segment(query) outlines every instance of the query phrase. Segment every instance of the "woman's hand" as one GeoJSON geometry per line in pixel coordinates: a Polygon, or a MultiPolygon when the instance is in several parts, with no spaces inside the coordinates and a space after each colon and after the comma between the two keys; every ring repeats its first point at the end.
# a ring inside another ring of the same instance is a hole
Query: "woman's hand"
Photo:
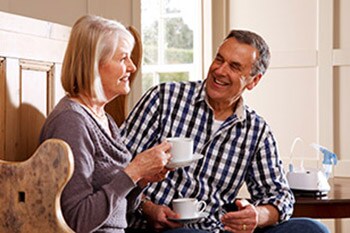
{"type": "Polygon", "coordinates": [[[147,219],[149,224],[153,228],[155,232],[161,232],[165,230],[165,229],[169,229],[183,227],[183,225],[179,223],[168,220],[168,218],[179,218],[180,216],[173,211],[168,207],[163,205],[157,205],[150,201],[148,201],[144,203],[143,208],[143,212],[147,219]]]}
{"type": "Polygon", "coordinates": [[[147,182],[158,182],[164,179],[165,179],[166,176],[169,171],[172,171],[169,169],[165,168],[164,167],[162,171],[157,174],[156,174],[152,176],[147,176],[142,179],[146,181],[147,182]]]}
{"type": "Polygon", "coordinates": [[[149,149],[137,155],[124,170],[131,178],[135,183],[142,179],[146,181],[158,181],[163,180],[168,170],[164,166],[170,161],[171,155],[167,152],[171,149],[171,144],[165,141],[160,144],[149,149]]]}

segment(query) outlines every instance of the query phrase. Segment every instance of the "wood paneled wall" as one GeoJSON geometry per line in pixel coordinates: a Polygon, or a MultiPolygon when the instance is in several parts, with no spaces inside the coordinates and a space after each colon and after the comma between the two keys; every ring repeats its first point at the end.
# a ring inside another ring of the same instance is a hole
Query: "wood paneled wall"
{"type": "Polygon", "coordinates": [[[21,161],[26,159],[33,154],[38,146],[40,130],[47,116],[57,102],[64,94],[60,84],[60,70],[70,29],[70,28],[47,22],[0,12],[0,113],[0,158],[11,161],[21,161]],[[31,30],[27,29],[30,24],[31,30]]]}

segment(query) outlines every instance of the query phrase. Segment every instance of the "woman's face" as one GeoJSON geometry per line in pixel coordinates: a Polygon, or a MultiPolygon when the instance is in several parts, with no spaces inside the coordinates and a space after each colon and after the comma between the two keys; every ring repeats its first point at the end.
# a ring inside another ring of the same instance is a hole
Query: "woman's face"
{"type": "Polygon", "coordinates": [[[125,95],[130,92],[130,88],[129,81],[130,75],[136,71],[136,67],[132,61],[130,57],[131,53],[131,48],[125,40],[121,39],[115,53],[112,58],[112,59],[106,62],[99,65],[99,71],[104,92],[107,99],[109,101],[117,96],[121,95],[125,95]]]}

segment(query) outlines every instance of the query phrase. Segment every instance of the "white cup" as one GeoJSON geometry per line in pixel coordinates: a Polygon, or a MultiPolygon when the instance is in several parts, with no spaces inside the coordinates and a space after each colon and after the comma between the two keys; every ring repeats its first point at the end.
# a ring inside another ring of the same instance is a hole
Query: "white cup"
{"type": "Polygon", "coordinates": [[[197,199],[193,198],[178,198],[180,199],[175,199],[172,201],[172,205],[173,209],[176,213],[180,215],[180,218],[195,218],[199,217],[201,213],[205,210],[207,206],[205,202],[203,201],[198,201],[197,199]]]}
{"type": "Polygon", "coordinates": [[[171,138],[167,138],[166,140],[172,144],[171,151],[170,149],[170,153],[172,156],[171,162],[178,162],[192,160],[193,156],[193,139],[189,138],[173,137],[171,138]]]}

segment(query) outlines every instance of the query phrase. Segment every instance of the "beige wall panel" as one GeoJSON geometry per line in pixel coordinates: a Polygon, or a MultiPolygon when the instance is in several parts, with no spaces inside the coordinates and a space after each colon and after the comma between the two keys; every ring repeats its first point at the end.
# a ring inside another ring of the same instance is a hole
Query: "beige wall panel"
{"type": "MultiPolygon", "coordinates": [[[[335,13],[334,22],[334,55],[333,64],[337,66],[334,70],[334,109],[335,107],[334,116],[334,129],[335,151],[340,159],[341,159],[335,169],[335,175],[350,177],[350,173],[349,169],[350,165],[350,146],[349,142],[350,134],[350,125],[349,121],[350,117],[350,111],[349,102],[350,96],[349,92],[350,84],[350,33],[348,29],[350,18],[349,12],[350,6],[350,1],[346,0],[334,0],[334,9],[335,13]]],[[[339,229],[350,229],[349,221],[344,221],[338,224],[339,229]]]]}
{"type": "Polygon", "coordinates": [[[335,131],[336,141],[338,142],[335,146],[336,151],[339,155],[339,159],[350,159],[350,145],[349,141],[350,135],[350,107],[349,102],[350,98],[350,94],[349,90],[350,86],[350,80],[349,76],[350,72],[350,66],[344,66],[336,69],[334,80],[334,92],[336,105],[335,112],[335,120],[337,123],[335,126],[335,131]]]}
{"type": "Polygon", "coordinates": [[[5,149],[4,156],[6,160],[15,160],[20,153],[20,123],[19,125],[20,119],[19,109],[20,107],[20,72],[19,63],[18,59],[6,58],[6,86],[5,117],[5,149]]]}
{"type": "Polygon", "coordinates": [[[7,6],[4,10],[0,4],[0,9],[7,12],[43,20],[47,20],[52,22],[59,23],[64,25],[71,26],[77,18],[87,12],[87,0],[73,0],[75,1],[67,0],[54,1],[52,0],[8,0],[8,3],[4,5],[7,6]]]}
{"type": "Polygon", "coordinates": [[[330,231],[330,232],[335,233],[341,233],[340,231],[338,232],[335,231],[335,221],[331,219],[322,219],[322,223],[323,223],[327,226],[330,231]]]}
{"type": "Polygon", "coordinates": [[[335,127],[335,151],[341,161],[340,161],[339,165],[335,168],[337,175],[342,176],[350,176],[349,165],[350,167],[350,146],[349,142],[350,134],[350,106],[349,104],[350,94],[349,90],[350,86],[350,80],[349,76],[350,72],[350,66],[344,66],[335,68],[334,87],[335,113],[334,111],[335,127]]]}
{"type": "MultiPolygon", "coordinates": [[[[230,4],[231,12],[231,20],[230,24],[232,28],[241,28],[253,30],[264,37],[269,45],[272,53],[271,66],[266,76],[262,79],[257,88],[250,93],[245,94],[250,105],[258,111],[269,123],[276,135],[278,141],[281,154],[284,157],[289,157],[291,144],[296,137],[302,137],[306,144],[317,141],[317,24],[317,0],[312,0],[308,1],[300,0],[285,1],[271,0],[262,1],[256,0],[231,0],[230,4]],[[249,17],[246,16],[249,11],[249,17]]],[[[308,156],[311,152],[313,158],[316,159],[314,152],[306,149],[308,156]]]]}
{"type": "Polygon", "coordinates": [[[117,20],[127,26],[132,24],[132,0],[124,1],[126,0],[88,0],[89,12],[90,13],[102,16],[108,18],[117,20]]]}
{"type": "Polygon", "coordinates": [[[31,18],[19,16],[3,12],[0,12],[1,29],[11,32],[20,32],[24,34],[31,35],[33,35],[43,37],[48,37],[48,30],[49,26],[48,22],[46,22],[38,20],[31,18]],[[35,25],[34,27],[32,26],[35,25]]]}
{"type": "Polygon", "coordinates": [[[5,109],[6,103],[5,105],[6,95],[5,83],[6,65],[6,61],[4,58],[0,57],[0,159],[4,159],[5,143],[5,111],[2,111],[2,109],[5,109]]]}
{"type": "Polygon", "coordinates": [[[30,64],[25,63],[16,59],[7,59],[6,80],[6,102],[5,123],[6,121],[5,132],[6,141],[5,148],[5,159],[21,161],[33,154],[38,145],[39,134],[49,108],[50,108],[52,87],[50,87],[49,79],[51,76],[49,75],[50,71],[45,63],[41,68],[38,64],[40,63],[30,64]]]}
{"type": "Polygon", "coordinates": [[[334,48],[345,48],[349,49],[350,47],[350,34],[349,27],[350,17],[349,13],[350,7],[350,1],[348,0],[334,0],[334,8],[335,14],[334,23],[335,21],[334,30],[334,48]]]}
{"type": "Polygon", "coordinates": [[[26,70],[22,69],[21,76],[21,90],[20,88],[21,93],[20,108],[18,109],[18,113],[20,116],[20,132],[19,146],[20,151],[16,159],[22,160],[31,156],[39,145],[39,137],[41,128],[45,120],[48,110],[49,97],[47,88],[48,84],[48,79],[46,71],[40,71],[26,70]]]}
{"type": "Polygon", "coordinates": [[[9,11],[10,0],[0,0],[0,10],[5,11],[9,11]]]}
{"type": "Polygon", "coordinates": [[[66,48],[66,41],[55,41],[48,38],[44,38],[36,37],[30,35],[26,35],[3,31],[0,31],[0,56],[6,54],[6,56],[19,58],[20,57],[28,59],[43,61],[62,62],[62,58],[66,48]],[[42,49],[44,47],[53,49],[42,49]]]}
{"type": "MultiPolygon", "coordinates": [[[[348,49],[334,49],[333,52],[333,65],[336,66],[349,66],[350,64],[350,48],[348,49]]],[[[350,45],[350,42],[349,43],[350,45]]]]}
{"type": "Polygon", "coordinates": [[[265,38],[269,44],[272,50],[289,50],[293,49],[300,50],[305,50],[316,49],[317,17],[317,0],[293,0],[289,1],[269,0],[231,0],[231,20],[230,24],[232,28],[241,28],[250,29],[257,32],[265,38]]]}
{"type": "Polygon", "coordinates": [[[21,79],[21,105],[29,105],[37,110],[39,115],[47,116],[47,91],[48,93],[47,86],[48,85],[47,78],[47,73],[42,71],[22,70],[21,79]]]}
{"type": "Polygon", "coordinates": [[[344,219],[340,220],[335,220],[336,224],[335,222],[335,229],[337,230],[333,231],[337,233],[341,233],[343,232],[345,233],[349,232],[350,228],[350,219],[344,219]]]}
{"type": "Polygon", "coordinates": [[[61,73],[62,65],[60,64],[56,64],[55,67],[54,71],[53,69],[54,75],[54,81],[53,79],[54,85],[53,83],[54,87],[53,100],[53,105],[55,106],[65,94],[65,92],[61,84],[61,73]]]}
{"type": "Polygon", "coordinates": [[[73,0],[75,1],[67,0],[54,1],[52,0],[0,0],[0,10],[14,14],[20,15],[62,24],[68,26],[72,26],[79,17],[88,13],[100,15],[109,18],[116,19],[127,25],[132,23],[132,0],[73,0]]]}
{"type": "Polygon", "coordinates": [[[316,124],[316,70],[312,68],[299,69],[295,68],[293,69],[270,69],[260,82],[257,87],[250,92],[246,90],[245,96],[247,103],[266,119],[275,133],[276,138],[279,143],[280,151],[283,157],[289,157],[290,153],[290,148],[294,139],[301,136],[307,144],[317,141],[316,124]]]}
{"type": "Polygon", "coordinates": [[[1,137],[5,142],[1,149],[1,157],[7,160],[23,160],[32,154],[38,145],[39,134],[45,118],[49,112],[57,102],[64,94],[59,79],[62,62],[70,29],[68,27],[48,22],[28,18],[23,16],[19,17],[6,13],[0,12],[0,56],[6,59],[6,66],[5,73],[2,77],[0,88],[5,89],[3,93],[1,113],[1,137]],[[28,27],[37,28],[28,32],[28,27]],[[56,62],[59,70],[54,67],[56,62]]]}
{"type": "Polygon", "coordinates": [[[271,59],[269,69],[274,68],[289,68],[294,67],[298,68],[305,67],[315,67],[317,64],[317,51],[315,50],[289,50],[287,51],[271,51],[271,59]]]}

